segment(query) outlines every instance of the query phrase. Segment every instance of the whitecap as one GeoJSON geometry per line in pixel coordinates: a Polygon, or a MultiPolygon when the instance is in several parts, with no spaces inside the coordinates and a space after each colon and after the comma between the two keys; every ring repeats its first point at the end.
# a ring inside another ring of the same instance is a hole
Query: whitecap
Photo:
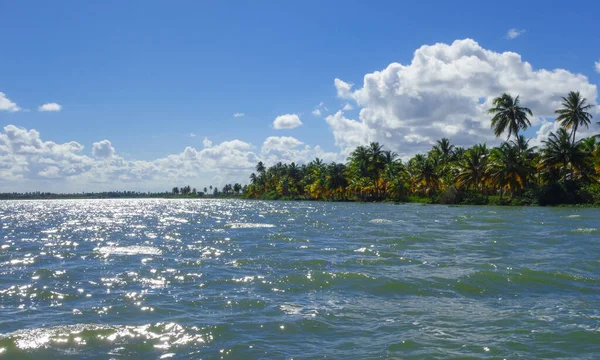
{"type": "Polygon", "coordinates": [[[284,305],[280,305],[280,309],[285,313],[289,315],[298,315],[302,313],[303,307],[298,305],[292,304],[282,304],[284,305]]]}
{"type": "Polygon", "coordinates": [[[109,246],[95,249],[100,253],[106,255],[161,255],[162,251],[156,247],[146,246],[128,246],[124,247],[114,246],[109,246]]]}
{"type": "Polygon", "coordinates": [[[239,229],[258,228],[272,228],[276,226],[272,224],[262,223],[229,223],[231,224],[226,224],[225,227],[235,229],[239,229]]]}
{"type": "Polygon", "coordinates": [[[588,233],[588,234],[592,233],[596,233],[600,232],[600,229],[598,228],[579,228],[574,230],[573,231],[573,232],[582,233],[588,233]]]}
{"type": "Polygon", "coordinates": [[[377,219],[373,219],[368,222],[372,223],[390,223],[393,221],[386,219],[385,219],[375,218],[377,219]]]}

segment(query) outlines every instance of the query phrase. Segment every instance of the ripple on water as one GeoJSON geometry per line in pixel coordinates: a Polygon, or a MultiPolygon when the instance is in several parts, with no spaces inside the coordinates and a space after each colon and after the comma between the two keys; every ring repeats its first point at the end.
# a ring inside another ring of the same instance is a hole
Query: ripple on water
{"type": "Polygon", "coordinates": [[[279,202],[206,199],[158,200],[54,201],[0,202],[0,359],[37,358],[49,359],[110,358],[264,359],[279,358],[571,358],[592,359],[597,358],[600,311],[600,290],[597,209],[462,207],[341,203],[279,202]]]}

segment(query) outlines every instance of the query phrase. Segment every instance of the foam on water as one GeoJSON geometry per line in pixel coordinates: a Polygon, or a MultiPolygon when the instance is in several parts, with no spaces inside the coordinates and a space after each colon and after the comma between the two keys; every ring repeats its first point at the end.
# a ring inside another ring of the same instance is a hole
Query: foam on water
{"type": "Polygon", "coordinates": [[[234,229],[242,229],[261,228],[272,228],[276,226],[274,224],[258,223],[231,223],[225,225],[226,227],[234,229]]]}
{"type": "Polygon", "coordinates": [[[390,223],[393,221],[386,219],[373,219],[368,222],[372,223],[390,223]]]}
{"type": "Polygon", "coordinates": [[[600,228],[580,228],[573,230],[573,232],[580,233],[592,234],[593,233],[600,233],[600,228]]]}
{"type": "Polygon", "coordinates": [[[146,246],[126,246],[122,247],[118,246],[110,246],[106,247],[101,247],[96,249],[97,252],[104,255],[161,255],[162,251],[156,247],[146,246]]]}

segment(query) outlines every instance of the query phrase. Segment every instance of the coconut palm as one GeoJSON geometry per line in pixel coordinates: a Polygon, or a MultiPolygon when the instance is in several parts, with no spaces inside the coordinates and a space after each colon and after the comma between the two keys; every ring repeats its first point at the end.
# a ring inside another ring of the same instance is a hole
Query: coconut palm
{"type": "Polygon", "coordinates": [[[587,111],[593,108],[593,104],[586,104],[587,99],[582,97],[579,91],[570,91],[567,97],[562,97],[562,108],[555,111],[555,113],[559,115],[556,120],[564,127],[567,129],[571,129],[572,142],[575,143],[575,137],[577,129],[581,126],[588,128],[593,116],[587,111]]]}
{"type": "Polygon", "coordinates": [[[490,161],[488,170],[491,182],[500,188],[500,196],[502,196],[503,189],[506,187],[510,190],[512,199],[521,190],[526,187],[535,170],[531,161],[523,150],[519,148],[518,144],[504,143],[498,148],[494,148],[490,154],[490,161]]]}
{"type": "Polygon", "coordinates": [[[433,148],[434,151],[440,154],[444,163],[448,162],[450,158],[454,155],[454,145],[451,144],[449,139],[445,138],[441,138],[443,139],[437,141],[437,143],[433,148]]]}
{"type": "Polygon", "coordinates": [[[526,130],[531,124],[527,116],[534,116],[531,110],[525,107],[520,106],[520,100],[518,95],[514,99],[511,95],[504,93],[502,96],[498,97],[493,100],[494,107],[488,110],[489,113],[494,115],[491,121],[491,127],[492,127],[497,138],[508,129],[507,140],[513,135],[517,137],[520,130],[526,130]]]}
{"type": "Polygon", "coordinates": [[[477,190],[481,185],[485,179],[488,161],[489,152],[485,144],[481,145],[476,145],[472,148],[467,150],[461,160],[457,164],[458,171],[457,182],[457,187],[466,187],[467,189],[472,186],[477,190]]]}
{"type": "Polygon", "coordinates": [[[572,144],[570,136],[564,128],[559,128],[556,133],[550,133],[547,140],[542,141],[545,146],[542,150],[542,155],[541,166],[547,170],[558,170],[560,177],[564,179],[568,177],[572,180],[575,175],[575,171],[582,169],[586,161],[586,154],[581,150],[580,141],[572,144]]]}

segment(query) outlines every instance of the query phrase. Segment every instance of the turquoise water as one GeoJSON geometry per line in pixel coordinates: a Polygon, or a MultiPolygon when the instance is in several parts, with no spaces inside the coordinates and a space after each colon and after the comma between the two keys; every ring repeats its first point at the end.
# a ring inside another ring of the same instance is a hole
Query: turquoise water
{"type": "Polygon", "coordinates": [[[255,359],[504,358],[566,358],[591,359],[600,357],[600,209],[465,207],[407,205],[219,200],[62,200],[0,202],[0,358],[48,359],[91,358],[255,359]]]}

